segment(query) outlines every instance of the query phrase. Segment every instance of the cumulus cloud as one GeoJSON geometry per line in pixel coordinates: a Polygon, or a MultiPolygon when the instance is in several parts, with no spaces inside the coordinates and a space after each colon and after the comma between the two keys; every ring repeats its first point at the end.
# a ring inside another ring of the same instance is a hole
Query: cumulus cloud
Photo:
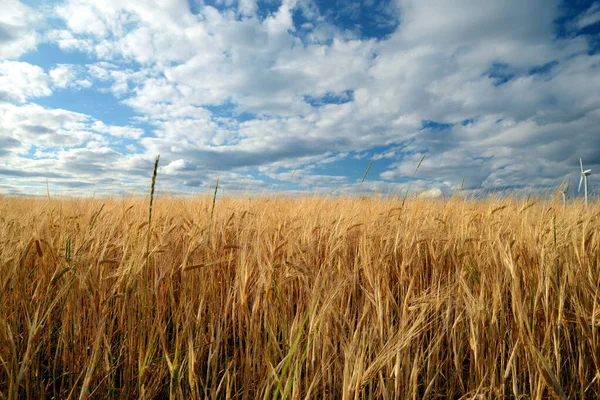
{"type": "MultiPolygon", "coordinates": [[[[559,0],[509,0],[502,2],[423,0],[396,0],[394,4],[382,3],[376,25],[386,27],[385,35],[365,35],[365,26],[350,26],[312,1],[287,1],[270,4],[270,10],[252,0],[217,2],[216,7],[200,4],[192,10],[186,0],[125,2],[119,1],[65,0],[54,5],[46,15],[63,23],[39,34],[64,51],[84,52],[90,60],[86,65],[59,64],[45,71],[34,65],[2,60],[0,67],[0,99],[14,107],[4,109],[11,121],[4,132],[17,131],[20,151],[37,138],[43,143],[62,143],[64,159],[77,166],[75,157],[106,157],[110,166],[96,164],[94,171],[101,175],[119,167],[133,176],[145,177],[157,152],[161,154],[161,172],[182,189],[202,185],[217,175],[228,176],[233,185],[259,185],[262,177],[276,187],[323,185],[351,190],[360,171],[346,174],[350,160],[363,155],[380,165],[373,182],[365,182],[364,190],[392,190],[413,181],[416,188],[444,193],[456,189],[464,182],[467,189],[480,190],[513,187],[554,185],[574,168],[581,155],[592,168],[600,164],[600,143],[594,139],[600,119],[599,73],[600,55],[590,50],[595,36],[577,34],[577,30],[597,24],[600,10],[595,4],[570,19],[568,35],[557,35],[557,23],[564,15],[559,0]],[[136,113],[130,124],[113,125],[96,117],[61,110],[39,109],[23,104],[61,89],[76,89],[84,87],[111,94],[118,106],[136,113]],[[27,111],[35,115],[60,115],[69,123],[24,125],[14,116],[27,111]],[[414,168],[424,153],[427,157],[414,178],[414,168]],[[143,121],[145,129],[133,125],[143,121]]],[[[361,17],[367,3],[338,11],[349,19],[361,17]]]]}
{"type": "Polygon", "coordinates": [[[39,36],[35,28],[42,21],[42,16],[40,13],[17,0],[4,0],[2,3],[2,11],[0,14],[0,60],[5,59],[15,59],[30,50],[35,48],[39,40],[39,36]]]}
{"type": "Polygon", "coordinates": [[[442,43],[454,46],[472,45],[483,40],[491,40],[495,42],[508,42],[513,41],[524,44],[547,41],[553,35],[553,23],[557,16],[559,8],[559,0],[508,0],[501,2],[469,0],[459,0],[451,2],[443,0],[398,0],[401,17],[401,24],[399,28],[399,39],[415,44],[430,43],[442,43]]]}
{"type": "MultiPolygon", "coordinates": [[[[115,179],[127,182],[131,190],[139,190],[148,171],[138,170],[132,174],[121,167],[126,164],[125,159],[129,157],[122,151],[121,139],[139,138],[142,131],[133,127],[107,125],[87,115],[66,110],[45,108],[34,104],[19,105],[7,104],[0,104],[0,138],[2,166],[1,175],[12,181],[18,180],[33,183],[40,179],[52,178],[53,184],[66,188],[75,194],[78,187],[84,190],[89,186],[108,182],[115,179]]],[[[18,191],[16,186],[11,186],[10,193],[18,191]]],[[[23,191],[27,194],[28,186],[24,186],[23,191]]]]}
{"type": "Polygon", "coordinates": [[[77,37],[70,31],[65,29],[55,29],[44,32],[44,42],[55,43],[62,51],[68,52],[79,51],[89,53],[93,52],[93,41],[87,38],[77,37]]]}
{"type": "Polygon", "coordinates": [[[183,159],[178,159],[171,162],[167,165],[159,168],[159,172],[169,175],[174,175],[182,171],[190,170],[194,169],[189,162],[183,159]]]}
{"type": "Polygon", "coordinates": [[[49,75],[55,86],[59,88],[88,88],[92,86],[92,82],[88,79],[82,78],[80,77],[83,72],[83,68],[78,66],[65,64],[60,64],[56,67],[49,71],[49,75]]]}
{"type": "Polygon", "coordinates": [[[49,78],[42,68],[38,66],[23,62],[5,60],[0,62],[0,101],[7,101],[19,103],[23,103],[30,98],[50,95],[52,92],[49,86],[49,78]]]}
{"type": "Polygon", "coordinates": [[[442,196],[443,194],[442,190],[439,188],[431,188],[420,193],[420,197],[427,198],[437,198],[442,196]]]}
{"type": "Polygon", "coordinates": [[[256,12],[257,8],[256,0],[239,0],[238,3],[238,9],[241,14],[246,16],[250,16],[254,14],[256,12]]]}
{"type": "Polygon", "coordinates": [[[101,192],[113,193],[138,191],[145,186],[147,171],[138,170],[128,171],[122,168],[128,158],[121,150],[120,139],[124,137],[134,137],[140,134],[135,128],[106,125],[87,115],[60,109],[50,109],[31,104],[19,106],[4,104],[0,106],[0,138],[2,167],[0,173],[4,180],[6,192],[13,193],[38,193],[37,184],[48,179],[54,188],[59,189],[64,193],[78,194],[98,185],[101,192]],[[120,184],[111,189],[107,185],[115,179],[120,184]]]}
{"type": "Polygon", "coordinates": [[[143,133],[142,129],[129,126],[108,126],[101,121],[95,121],[91,126],[92,130],[110,135],[115,137],[122,138],[139,139],[143,133]]]}
{"type": "Polygon", "coordinates": [[[28,104],[21,106],[9,104],[0,104],[0,136],[17,140],[21,146],[18,153],[25,153],[33,146],[39,149],[79,146],[94,138],[94,133],[89,130],[89,126],[92,119],[86,115],[62,109],[48,109],[35,104],[28,104]]]}

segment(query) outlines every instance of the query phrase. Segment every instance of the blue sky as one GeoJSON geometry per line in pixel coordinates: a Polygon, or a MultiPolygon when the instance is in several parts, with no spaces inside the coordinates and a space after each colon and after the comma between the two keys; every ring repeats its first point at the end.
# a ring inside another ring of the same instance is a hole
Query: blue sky
{"type": "MultiPolygon", "coordinates": [[[[594,174],[600,167],[600,2],[547,0],[416,0],[364,1],[266,0],[68,1],[3,0],[0,18],[0,194],[45,194],[47,184],[55,194],[74,195],[146,193],[155,154],[160,154],[159,188],[172,193],[204,193],[218,179],[226,193],[286,192],[393,193],[407,187],[431,196],[449,194],[461,187],[473,193],[500,191],[541,191],[558,186],[566,177],[578,183],[579,156],[594,174]],[[364,184],[358,185],[370,161],[374,163],[364,184]],[[416,176],[413,171],[425,152],[427,156],[416,176]]],[[[596,179],[590,176],[590,191],[598,193],[596,179]]]]}

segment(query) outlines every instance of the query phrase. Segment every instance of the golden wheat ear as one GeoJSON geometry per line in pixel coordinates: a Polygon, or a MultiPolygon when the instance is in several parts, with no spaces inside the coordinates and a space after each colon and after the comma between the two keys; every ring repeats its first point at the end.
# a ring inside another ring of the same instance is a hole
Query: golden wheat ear
{"type": "Polygon", "coordinates": [[[585,213],[582,202],[569,202],[564,208],[554,199],[509,197],[421,199],[400,205],[397,197],[315,196],[300,197],[263,195],[249,199],[230,195],[217,198],[222,182],[210,187],[209,195],[192,198],[175,197],[158,190],[159,157],[155,159],[149,196],[118,199],[15,198],[0,196],[0,397],[13,400],[23,398],[265,399],[544,398],[600,398],[600,299],[597,286],[600,275],[600,204],[591,200],[585,213]]]}

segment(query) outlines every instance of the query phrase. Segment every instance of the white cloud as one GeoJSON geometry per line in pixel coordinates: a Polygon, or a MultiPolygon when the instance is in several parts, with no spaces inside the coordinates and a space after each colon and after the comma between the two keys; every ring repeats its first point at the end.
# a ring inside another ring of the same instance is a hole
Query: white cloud
{"type": "Polygon", "coordinates": [[[120,138],[137,139],[143,134],[143,130],[133,127],[108,125],[87,115],[62,109],[45,108],[34,104],[16,105],[4,103],[0,105],[0,138],[11,140],[12,146],[11,156],[17,158],[33,149],[41,152],[44,157],[49,157],[60,148],[66,150],[84,146],[90,149],[117,145],[120,138]]]}
{"type": "Polygon", "coordinates": [[[64,89],[65,88],[88,88],[92,86],[92,82],[88,79],[84,77],[83,67],[74,65],[60,64],[50,70],[48,74],[39,66],[30,64],[25,62],[4,60],[0,62],[0,100],[8,101],[18,103],[23,103],[34,98],[49,96],[53,93],[51,87],[64,89]]]}
{"type": "Polygon", "coordinates": [[[10,137],[20,142],[19,152],[25,152],[33,146],[40,149],[80,145],[94,136],[86,130],[89,116],[61,109],[47,109],[34,104],[20,106],[8,104],[0,105],[0,136],[10,137]]]}
{"type": "Polygon", "coordinates": [[[108,126],[101,121],[96,121],[91,125],[91,129],[98,132],[105,133],[118,138],[138,139],[144,134],[142,129],[129,126],[116,126],[108,125],[108,126]]]}
{"type": "MultiPolygon", "coordinates": [[[[371,158],[385,165],[377,181],[363,185],[368,191],[406,183],[424,151],[429,153],[418,174],[420,188],[447,190],[460,184],[463,177],[468,188],[491,188],[506,185],[527,185],[535,174],[542,185],[567,172],[579,154],[600,165],[600,150],[593,138],[600,123],[599,55],[589,54],[588,36],[555,38],[556,19],[561,16],[557,0],[510,0],[502,2],[423,0],[399,0],[386,12],[385,21],[400,20],[397,29],[385,38],[369,39],[360,36],[359,29],[336,26],[311,1],[281,1],[270,14],[259,18],[254,0],[222,1],[225,10],[199,5],[198,14],[192,14],[186,0],[122,2],[116,1],[68,0],[54,8],[52,16],[64,20],[65,26],[46,32],[45,37],[66,51],[78,50],[98,59],[83,70],[71,65],[58,65],[47,73],[33,65],[1,64],[0,89],[6,102],[22,103],[51,93],[52,88],[74,88],[93,84],[100,91],[112,93],[121,106],[133,108],[137,119],[153,126],[146,136],[137,127],[116,127],[88,116],[69,116],[81,126],[70,129],[50,127],[46,142],[55,134],[73,146],[85,146],[90,157],[103,147],[115,151],[119,139],[133,140],[141,154],[116,157],[115,165],[138,177],[147,173],[157,152],[165,163],[161,170],[176,184],[195,186],[219,173],[231,173],[232,182],[246,182],[250,168],[285,183],[292,167],[305,173],[293,183],[353,186],[340,173],[315,172],[315,166],[344,153],[364,154],[377,147],[371,158]],[[452,125],[449,130],[422,129],[423,120],[452,125]],[[293,14],[299,12],[308,20],[301,26],[294,26],[293,14]]],[[[599,9],[595,4],[572,23],[580,28],[597,22],[599,9]]]]}
{"type": "Polygon", "coordinates": [[[76,34],[89,34],[101,37],[105,36],[109,32],[103,21],[103,17],[111,17],[102,12],[107,10],[99,10],[93,3],[73,1],[67,5],[63,4],[56,6],[56,12],[57,16],[63,18],[66,22],[69,29],[76,34]]]}
{"type": "Polygon", "coordinates": [[[257,8],[256,0],[239,0],[238,3],[238,9],[241,14],[246,16],[250,16],[254,14],[256,12],[257,8]]]}
{"type": "Polygon", "coordinates": [[[399,29],[401,39],[413,43],[440,43],[465,46],[484,40],[516,40],[521,43],[545,41],[552,36],[553,24],[558,12],[559,0],[507,0],[500,2],[495,1],[459,0],[450,2],[445,0],[397,0],[400,8],[401,22],[399,29]]]}
{"type": "Polygon", "coordinates": [[[48,180],[52,188],[66,194],[84,194],[97,187],[104,193],[130,193],[146,186],[146,171],[139,169],[125,170],[121,167],[126,164],[125,159],[135,160],[135,156],[125,155],[120,151],[122,138],[135,138],[140,136],[141,130],[136,128],[107,125],[87,115],[66,110],[45,108],[34,104],[18,105],[0,103],[0,158],[2,162],[0,170],[7,191],[16,194],[35,194],[37,185],[48,180]],[[115,180],[120,183],[111,188],[109,183],[115,180]]]}
{"type": "Polygon", "coordinates": [[[577,28],[581,29],[594,24],[600,22],[600,4],[594,2],[590,7],[583,15],[576,19],[576,24],[577,28]]]}
{"type": "Polygon", "coordinates": [[[441,189],[436,187],[437,188],[432,188],[424,191],[419,194],[420,197],[427,198],[437,198],[442,197],[443,193],[441,189]]]}
{"type": "Polygon", "coordinates": [[[294,27],[291,12],[295,6],[296,0],[283,0],[279,8],[275,14],[268,17],[265,21],[265,25],[267,30],[271,35],[275,35],[279,34],[284,33],[289,30],[294,30],[294,27]]]}
{"type": "Polygon", "coordinates": [[[27,52],[35,48],[39,40],[39,37],[35,29],[42,19],[41,14],[17,0],[3,0],[1,7],[0,18],[0,60],[5,59],[16,59],[27,52]]]}
{"type": "Polygon", "coordinates": [[[68,86],[71,82],[75,80],[76,74],[71,67],[63,65],[61,65],[56,68],[50,71],[49,74],[53,81],[56,86],[60,88],[64,88],[68,86]]]}
{"type": "Polygon", "coordinates": [[[71,31],[64,29],[52,29],[44,32],[43,38],[45,42],[56,43],[60,49],[67,52],[72,51],[80,51],[89,53],[93,51],[93,43],[91,39],[75,37],[71,31]]]}
{"type": "Polygon", "coordinates": [[[66,64],[59,64],[57,67],[49,71],[49,75],[55,86],[59,88],[88,88],[92,86],[92,82],[90,80],[80,77],[83,72],[83,68],[78,66],[66,64]]]}
{"type": "MultiPolygon", "coordinates": [[[[126,69],[120,68],[116,65],[106,62],[99,62],[97,63],[87,65],[88,72],[91,77],[100,81],[110,83],[111,85],[109,91],[113,93],[118,99],[130,93],[132,87],[143,84],[145,80],[154,74],[150,69],[140,69],[135,71],[131,69],[126,69]]],[[[101,91],[104,89],[98,89],[101,91]]]]}
{"type": "Polygon", "coordinates": [[[167,165],[159,168],[159,172],[169,175],[174,175],[182,171],[193,169],[188,161],[182,159],[178,159],[171,162],[167,165]]]}
{"type": "Polygon", "coordinates": [[[48,85],[49,79],[43,69],[38,66],[23,62],[5,60],[0,62],[0,101],[8,101],[22,103],[30,98],[50,95],[52,92],[48,85]]]}

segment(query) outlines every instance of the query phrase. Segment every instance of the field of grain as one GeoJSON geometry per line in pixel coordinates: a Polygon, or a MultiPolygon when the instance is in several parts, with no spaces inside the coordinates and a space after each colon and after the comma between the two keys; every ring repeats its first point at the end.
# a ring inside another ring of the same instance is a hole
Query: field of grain
{"type": "Polygon", "coordinates": [[[600,398],[600,205],[594,202],[586,211],[580,201],[564,207],[559,201],[530,203],[518,199],[440,200],[377,198],[274,197],[184,198],[160,196],[155,199],[150,221],[148,199],[132,198],[106,200],[40,199],[0,197],[0,392],[3,398],[61,399],[74,398],[246,398],[339,399],[502,398],[600,398]]]}

